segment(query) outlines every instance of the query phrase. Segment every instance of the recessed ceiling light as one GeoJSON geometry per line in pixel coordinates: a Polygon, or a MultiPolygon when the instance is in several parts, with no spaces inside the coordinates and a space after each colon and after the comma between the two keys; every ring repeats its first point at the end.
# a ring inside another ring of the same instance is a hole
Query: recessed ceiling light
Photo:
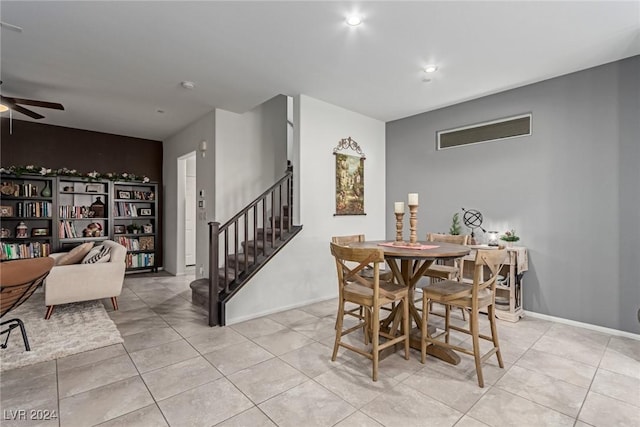
{"type": "Polygon", "coordinates": [[[351,26],[357,26],[361,24],[362,22],[362,20],[360,16],[356,15],[351,15],[347,17],[346,23],[351,26]]]}
{"type": "Polygon", "coordinates": [[[195,83],[190,81],[182,81],[181,84],[182,87],[186,89],[192,89],[195,87],[195,83]]]}
{"type": "Polygon", "coordinates": [[[165,112],[165,110],[161,109],[157,109],[156,112],[160,114],[164,114],[165,112]]]}
{"type": "Polygon", "coordinates": [[[427,73],[433,73],[438,70],[438,66],[436,65],[427,65],[424,70],[427,73]]]}

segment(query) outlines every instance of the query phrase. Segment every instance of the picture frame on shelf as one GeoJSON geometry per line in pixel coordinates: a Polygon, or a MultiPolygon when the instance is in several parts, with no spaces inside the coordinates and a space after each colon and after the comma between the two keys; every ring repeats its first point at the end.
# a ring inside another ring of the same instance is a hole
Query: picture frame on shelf
{"type": "Polygon", "coordinates": [[[154,250],[154,237],[152,236],[143,236],[139,238],[139,244],[140,250],[154,250]]]}
{"type": "Polygon", "coordinates": [[[126,226],[124,225],[114,225],[114,234],[126,234],[126,226]]]}
{"type": "Polygon", "coordinates": [[[141,208],[143,209],[139,209],[139,215],[142,216],[152,216],[152,209],[148,208],[141,208]]]}
{"type": "Polygon", "coordinates": [[[85,188],[85,192],[95,192],[93,193],[101,192],[103,191],[103,187],[102,184],[87,184],[85,188]]]}
{"type": "Polygon", "coordinates": [[[49,234],[49,229],[47,228],[33,228],[31,231],[31,236],[34,237],[39,237],[48,236],[49,234]]]}
{"type": "Polygon", "coordinates": [[[119,190],[118,193],[118,198],[121,199],[131,199],[131,192],[129,191],[125,191],[119,190]]]}
{"type": "Polygon", "coordinates": [[[13,206],[0,206],[0,217],[13,217],[14,215],[14,211],[13,206]]]}

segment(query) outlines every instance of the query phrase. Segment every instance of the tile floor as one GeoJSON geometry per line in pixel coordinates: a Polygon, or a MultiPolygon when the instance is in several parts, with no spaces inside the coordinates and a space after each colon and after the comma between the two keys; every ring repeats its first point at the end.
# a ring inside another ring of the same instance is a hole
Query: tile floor
{"type": "MultiPolygon", "coordinates": [[[[408,362],[397,353],[381,361],[379,382],[370,381],[370,363],[356,354],[341,349],[336,363],[330,361],[336,301],[328,301],[222,328],[207,328],[205,313],[191,305],[188,285],[193,276],[173,277],[161,274],[127,277],[117,312],[109,311],[124,339],[124,343],[3,373],[1,382],[2,426],[248,426],[465,426],[636,426],[640,424],[640,342],[526,317],[517,323],[499,322],[499,333],[506,366],[501,370],[493,357],[485,366],[485,389],[477,386],[473,361],[465,355],[456,367],[430,357],[423,366],[416,351],[408,362]],[[48,421],[16,421],[11,419],[18,409],[55,412],[58,418],[48,421]]],[[[454,335],[453,339],[468,340],[465,335],[454,335]]]]}

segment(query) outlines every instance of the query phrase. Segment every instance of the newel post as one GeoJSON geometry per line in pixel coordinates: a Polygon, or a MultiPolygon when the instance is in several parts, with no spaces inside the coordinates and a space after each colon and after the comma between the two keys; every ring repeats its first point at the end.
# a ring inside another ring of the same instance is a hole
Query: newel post
{"type": "Polygon", "coordinates": [[[218,241],[220,222],[210,222],[209,225],[209,326],[215,326],[220,324],[219,313],[219,287],[218,285],[219,277],[218,249],[219,247],[218,241]]]}

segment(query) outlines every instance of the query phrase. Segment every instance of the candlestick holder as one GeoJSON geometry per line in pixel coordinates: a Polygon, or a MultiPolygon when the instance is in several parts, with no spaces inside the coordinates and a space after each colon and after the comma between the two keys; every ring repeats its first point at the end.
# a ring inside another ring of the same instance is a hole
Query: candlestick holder
{"type": "Polygon", "coordinates": [[[410,215],[410,237],[409,246],[417,246],[421,245],[417,242],[417,217],[418,205],[409,205],[410,215]]]}
{"type": "Polygon", "coordinates": [[[394,241],[394,245],[406,245],[406,243],[403,239],[403,220],[404,212],[399,213],[395,211],[396,221],[396,240],[394,241]]]}

